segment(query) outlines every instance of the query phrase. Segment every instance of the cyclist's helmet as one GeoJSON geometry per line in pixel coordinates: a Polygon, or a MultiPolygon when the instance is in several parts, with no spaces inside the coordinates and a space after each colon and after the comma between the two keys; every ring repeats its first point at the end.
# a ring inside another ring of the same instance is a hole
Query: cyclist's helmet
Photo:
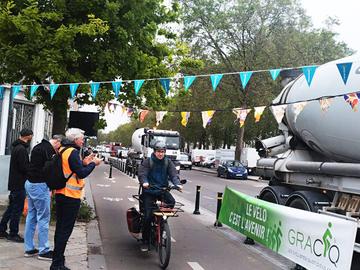
{"type": "Polygon", "coordinates": [[[155,141],[153,145],[153,147],[154,151],[159,150],[166,150],[166,144],[164,142],[160,141],[155,141]]]}

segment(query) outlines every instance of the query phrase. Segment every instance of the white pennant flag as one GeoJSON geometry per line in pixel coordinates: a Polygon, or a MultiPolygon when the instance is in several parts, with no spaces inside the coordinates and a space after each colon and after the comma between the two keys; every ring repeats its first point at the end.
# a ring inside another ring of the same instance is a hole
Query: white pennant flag
{"type": "Polygon", "coordinates": [[[167,111],[157,111],[156,114],[156,126],[158,126],[162,121],[164,117],[167,113],[167,111]]]}
{"type": "Polygon", "coordinates": [[[321,98],[319,101],[321,110],[324,112],[327,112],[330,106],[333,101],[333,98],[321,98]]]}
{"type": "Polygon", "coordinates": [[[252,109],[243,109],[239,108],[235,108],[234,107],[233,112],[239,120],[240,127],[243,127],[244,124],[247,116],[248,114],[251,110],[252,109]]]}
{"type": "Polygon", "coordinates": [[[286,108],[287,108],[287,104],[283,105],[281,105],[271,106],[270,108],[278,124],[280,124],[284,116],[286,108]]]}
{"type": "Polygon", "coordinates": [[[307,101],[305,101],[301,102],[295,103],[291,105],[291,108],[294,113],[294,121],[296,122],[298,116],[302,111],[307,104],[307,101]]]}
{"type": "Polygon", "coordinates": [[[212,118],[215,112],[215,110],[210,110],[208,111],[202,111],[202,118],[203,122],[203,126],[205,129],[207,125],[210,124],[212,118]]]}

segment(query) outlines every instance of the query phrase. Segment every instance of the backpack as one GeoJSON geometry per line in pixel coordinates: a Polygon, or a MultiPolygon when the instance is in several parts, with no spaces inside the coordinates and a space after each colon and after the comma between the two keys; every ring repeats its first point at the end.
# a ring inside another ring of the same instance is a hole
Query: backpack
{"type": "Polygon", "coordinates": [[[52,156],[49,160],[45,162],[43,169],[43,172],[46,183],[50,190],[54,190],[61,189],[65,187],[67,182],[73,174],[73,171],[67,179],[64,175],[62,165],[62,156],[63,152],[69,148],[71,147],[65,147],[64,149],[52,156]]]}

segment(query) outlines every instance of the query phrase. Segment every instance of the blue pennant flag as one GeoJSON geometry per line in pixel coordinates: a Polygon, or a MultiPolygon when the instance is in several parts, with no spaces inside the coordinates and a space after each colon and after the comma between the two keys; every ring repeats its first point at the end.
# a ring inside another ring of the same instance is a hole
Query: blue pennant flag
{"type": "Polygon", "coordinates": [[[50,96],[52,100],[59,86],[59,84],[50,84],[50,96]]]}
{"type": "Polygon", "coordinates": [[[282,69],[273,69],[269,70],[269,71],[273,80],[275,81],[279,74],[281,70],[282,69]]]}
{"type": "Polygon", "coordinates": [[[144,82],[144,80],[134,80],[135,94],[137,95],[144,82]]]}
{"type": "Polygon", "coordinates": [[[185,91],[187,91],[194,81],[196,77],[197,76],[185,76],[184,79],[184,85],[185,91]]]}
{"type": "Polygon", "coordinates": [[[238,73],[240,74],[240,77],[243,89],[245,89],[246,86],[250,79],[252,75],[253,71],[245,71],[247,72],[242,72],[238,73]]]}
{"type": "Polygon", "coordinates": [[[20,91],[21,89],[21,85],[13,85],[12,88],[13,93],[12,93],[13,95],[12,96],[14,100],[16,96],[20,91]]]}
{"type": "Polygon", "coordinates": [[[31,85],[30,92],[30,98],[32,98],[37,90],[39,86],[40,85],[31,85]]]}
{"type": "Polygon", "coordinates": [[[73,83],[69,85],[70,89],[70,94],[72,99],[74,98],[79,85],[79,83],[73,83]]]}
{"type": "Polygon", "coordinates": [[[213,91],[215,91],[223,76],[223,74],[214,74],[210,76],[211,80],[213,91]]]}
{"type": "Polygon", "coordinates": [[[166,78],[164,79],[160,79],[160,82],[166,93],[167,94],[169,93],[170,87],[170,79],[166,78]]]}
{"type": "Polygon", "coordinates": [[[90,83],[91,89],[91,93],[94,98],[96,98],[96,96],[98,92],[100,86],[100,82],[92,82],[90,83]]]}
{"type": "Polygon", "coordinates": [[[4,86],[0,85],[0,100],[4,99],[3,98],[4,90],[4,86]]]}
{"type": "Polygon", "coordinates": [[[306,67],[302,67],[302,70],[307,82],[309,87],[310,87],[314,74],[316,70],[317,66],[304,66],[306,67]]]}
{"type": "Polygon", "coordinates": [[[122,81],[114,81],[113,80],[112,85],[115,95],[115,97],[118,98],[119,93],[121,89],[122,83],[122,81]]]}
{"type": "Polygon", "coordinates": [[[337,64],[337,67],[343,80],[344,84],[346,84],[348,79],[348,75],[349,76],[352,65],[351,61],[350,63],[341,63],[337,64]]]}

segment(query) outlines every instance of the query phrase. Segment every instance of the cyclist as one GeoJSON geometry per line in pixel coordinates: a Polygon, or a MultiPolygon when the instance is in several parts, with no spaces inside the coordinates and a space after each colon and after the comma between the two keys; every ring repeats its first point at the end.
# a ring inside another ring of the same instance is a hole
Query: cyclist
{"type": "Polygon", "coordinates": [[[169,179],[181,192],[182,188],[175,166],[169,158],[165,157],[166,147],[165,143],[161,141],[155,141],[153,145],[154,151],[150,158],[144,160],[139,167],[138,176],[140,184],[142,187],[142,193],[140,197],[142,202],[142,206],[144,213],[144,217],[142,231],[142,238],[141,251],[148,251],[149,239],[151,225],[152,213],[156,200],[162,200],[169,208],[173,208],[175,204],[175,200],[169,192],[163,189],[169,186],[169,179]]]}

